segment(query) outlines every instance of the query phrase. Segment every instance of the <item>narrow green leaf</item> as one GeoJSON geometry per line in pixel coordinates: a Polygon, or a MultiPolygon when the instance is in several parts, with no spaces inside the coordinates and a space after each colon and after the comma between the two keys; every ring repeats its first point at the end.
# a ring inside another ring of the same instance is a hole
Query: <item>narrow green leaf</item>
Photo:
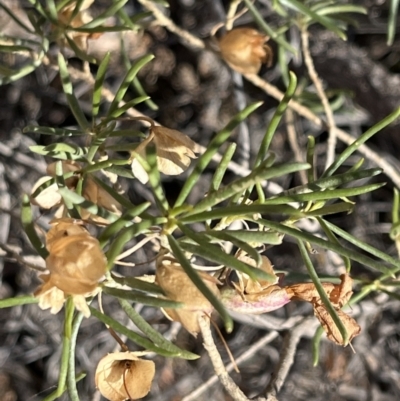
{"type": "Polygon", "coordinates": [[[207,234],[216,238],[221,238],[220,235],[226,233],[230,236],[238,239],[242,241],[246,241],[248,243],[260,243],[270,245],[278,245],[282,244],[282,240],[283,238],[282,234],[272,231],[264,231],[242,230],[223,230],[219,231],[215,230],[208,230],[207,234]]]}
{"type": "Polygon", "coordinates": [[[340,154],[329,168],[323,173],[322,177],[328,177],[332,175],[350,156],[353,153],[363,144],[374,135],[382,130],[387,126],[396,120],[400,115],[400,107],[393,112],[372,127],[359,137],[340,154]]]}
{"type": "MultiPolygon", "coordinates": [[[[199,244],[209,246],[212,239],[214,238],[220,240],[229,242],[235,246],[245,251],[251,258],[255,260],[257,268],[261,265],[262,261],[261,256],[258,251],[246,242],[241,240],[234,236],[230,234],[229,230],[220,231],[214,230],[209,230],[206,232],[195,233],[196,237],[195,241],[198,242],[197,239],[200,240],[199,244]]],[[[218,247],[215,247],[215,250],[218,251],[218,247]]],[[[221,248],[219,252],[224,252],[221,248]]]]}
{"type": "Polygon", "coordinates": [[[312,136],[308,136],[307,151],[307,155],[306,160],[308,164],[310,164],[311,168],[307,171],[307,175],[308,183],[310,184],[314,183],[315,179],[314,154],[315,156],[315,138],[312,136]]]}
{"type": "Polygon", "coordinates": [[[58,16],[57,11],[54,0],[46,0],[47,10],[51,19],[51,21],[58,21],[58,16]]]}
{"type": "MultiPolygon", "coordinates": [[[[259,219],[255,222],[277,231],[302,241],[305,241],[318,246],[324,249],[327,249],[360,263],[377,271],[392,275],[393,271],[389,269],[380,262],[373,259],[354,250],[349,249],[313,235],[279,223],[263,219],[259,219]]],[[[395,266],[400,269],[400,260],[395,266]]]]}
{"type": "Polygon", "coordinates": [[[73,88],[68,71],[66,62],[62,54],[60,52],[58,55],[58,63],[60,72],[60,76],[62,81],[63,89],[67,99],[67,101],[74,116],[82,130],[86,131],[89,129],[89,125],[83,112],[80,106],[78,101],[73,92],[73,88]]]}
{"type": "Polygon", "coordinates": [[[394,266],[397,266],[400,270],[400,263],[398,259],[392,257],[385,252],[383,252],[364,242],[338,227],[327,220],[323,220],[324,224],[331,230],[336,234],[350,243],[376,257],[394,266]]]}
{"type": "Polygon", "coordinates": [[[316,272],[303,241],[299,240],[297,241],[300,251],[301,255],[312,280],[320,296],[322,301],[333,320],[339,330],[343,340],[343,345],[346,346],[349,340],[349,336],[345,327],[338,315],[323,287],[319,278],[316,272]]]}
{"type": "MultiPolygon", "coordinates": [[[[360,179],[369,178],[378,175],[382,173],[382,169],[377,168],[363,170],[347,172],[342,174],[336,174],[338,175],[317,179],[314,183],[292,188],[286,191],[282,192],[282,194],[287,195],[306,193],[313,191],[318,191],[322,189],[331,189],[360,179]]],[[[279,194],[275,196],[281,196],[279,194]]]]}
{"type": "Polygon", "coordinates": [[[69,46],[73,51],[78,58],[92,64],[97,64],[97,59],[80,48],[70,36],[69,37],[68,31],[64,31],[64,36],[67,41],[69,46]]]}
{"type": "Polygon", "coordinates": [[[245,3],[251,14],[253,15],[254,19],[261,29],[267,33],[271,38],[287,50],[297,55],[298,51],[285,40],[283,35],[278,35],[265,21],[261,14],[250,0],[244,0],[245,3]]]}
{"type": "Polygon", "coordinates": [[[146,231],[153,225],[158,223],[155,221],[149,220],[145,220],[141,222],[129,227],[127,227],[121,231],[117,237],[112,243],[106,254],[107,260],[108,260],[107,267],[109,271],[112,268],[115,260],[122,251],[123,248],[127,242],[146,231]]]}
{"type": "Polygon", "coordinates": [[[112,4],[110,7],[91,21],[81,26],[81,28],[95,28],[102,24],[110,17],[115,15],[118,11],[120,9],[129,1],[127,0],[115,0],[110,4],[112,4]]]}
{"type": "Polygon", "coordinates": [[[99,238],[100,245],[104,246],[108,240],[109,241],[111,237],[119,233],[123,228],[131,226],[134,224],[134,218],[142,213],[146,210],[151,206],[151,202],[146,202],[133,208],[126,211],[122,216],[106,227],[100,235],[99,238]]]}
{"type": "Polygon", "coordinates": [[[115,222],[119,217],[118,215],[92,202],[87,200],[82,196],[78,195],[76,192],[72,191],[67,188],[59,188],[58,191],[63,198],[64,202],[73,204],[72,205],[80,207],[95,215],[102,217],[111,222],[115,222]]]}
{"type": "Polygon", "coordinates": [[[323,326],[319,326],[315,333],[313,337],[312,344],[312,345],[313,367],[318,366],[319,361],[320,345],[320,344],[324,331],[322,327],[323,326]]]}
{"type": "Polygon", "coordinates": [[[102,92],[104,81],[111,55],[111,53],[107,52],[100,64],[96,75],[92,99],[92,112],[93,120],[98,114],[101,101],[102,92]]]}
{"type": "Polygon", "coordinates": [[[294,95],[297,87],[297,78],[295,74],[290,71],[289,74],[289,84],[284,96],[277,107],[271,120],[266,131],[262,141],[257,155],[254,163],[254,167],[258,167],[266,157],[269,149],[270,144],[284,113],[286,110],[290,101],[294,95]]]}
{"type": "Polygon", "coordinates": [[[67,385],[69,396],[72,401],[80,401],[79,396],[76,385],[77,382],[75,370],[75,361],[76,343],[77,337],[79,330],[80,325],[84,317],[82,313],[78,313],[73,321],[72,326],[71,338],[70,343],[70,351],[68,367],[67,381],[67,385]]]}
{"type": "Polygon", "coordinates": [[[32,245],[38,253],[43,259],[46,259],[48,255],[48,252],[45,246],[40,239],[36,232],[33,219],[31,207],[28,195],[24,195],[22,201],[21,219],[25,231],[32,245]]]}
{"type": "Polygon", "coordinates": [[[202,280],[199,275],[186,258],[184,252],[183,252],[175,238],[168,234],[168,241],[171,248],[172,252],[188,276],[192,281],[195,285],[208,300],[219,314],[224,322],[226,330],[229,334],[233,329],[233,323],[232,319],[227,311],[220,301],[202,280]]]}
{"type": "Polygon", "coordinates": [[[385,183],[376,183],[357,187],[319,191],[299,194],[295,194],[287,196],[279,196],[275,198],[267,199],[264,203],[264,205],[275,205],[286,204],[292,202],[303,202],[324,200],[328,200],[361,195],[366,193],[371,192],[385,185],[385,183]]]}
{"type": "Polygon", "coordinates": [[[400,1],[398,0],[390,0],[389,20],[388,21],[387,42],[387,46],[392,46],[396,32],[397,28],[396,29],[397,24],[398,14],[399,5],[400,1]]]}
{"type": "Polygon", "coordinates": [[[310,18],[312,22],[317,22],[324,26],[329,30],[337,34],[342,40],[347,40],[346,34],[336,25],[330,20],[322,15],[318,14],[314,12],[309,8],[301,2],[297,0],[281,0],[281,3],[292,9],[301,13],[310,18]]]}
{"type": "Polygon", "coordinates": [[[307,163],[289,163],[268,168],[265,168],[265,164],[269,160],[265,160],[260,166],[256,168],[246,177],[241,178],[234,181],[225,187],[222,188],[217,191],[207,195],[204,199],[195,205],[192,212],[188,213],[191,214],[200,213],[233,196],[242,193],[251,186],[262,181],[299,171],[304,170],[310,167],[307,163]]]}
{"type": "Polygon", "coordinates": [[[118,117],[125,113],[126,111],[135,106],[139,104],[147,101],[150,97],[146,95],[144,95],[131,100],[127,102],[123,105],[119,107],[112,113],[109,116],[105,121],[109,121],[110,120],[118,117]]]}
{"type": "Polygon", "coordinates": [[[93,316],[119,333],[126,336],[132,341],[142,347],[148,351],[152,351],[162,356],[169,357],[175,357],[174,353],[169,352],[155,345],[150,341],[142,336],[127,328],[112,318],[102,313],[93,307],[89,306],[92,316],[93,316]]]}
{"type": "Polygon", "coordinates": [[[315,12],[319,15],[323,16],[325,15],[349,13],[367,14],[368,11],[365,7],[352,4],[341,4],[339,5],[332,5],[324,7],[316,11],[315,12]]]}
{"type": "Polygon", "coordinates": [[[142,316],[125,300],[119,300],[120,305],[124,311],[134,324],[156,345],[170,352],[175,354],[174,356],[190,360],[194,360],[199,358],[199,356],[188,351],[182,349],[178,347],[164,337],[156,330],[144,320],[142,316]]]}
{"type": "Polygon", "coordinates": [[[72,297],[68,297],[65,304],[65,313],[64,322],[63,337],[62,350],[58,383],[57,389],[58,397],[63,393],[66,386],[69,359],[70,357],[71,340],[72,330],[72,324],[74,312],[74,305],[72,299],[72,297]]]}
{"type": "Polygon", "coordinates": [[[35,297],[30,295],[24,295],[22,296],[18,296],[10,298],[0,300],[0,309],[5,308],[17,306],[30,304],[34,304],[39,302],[38,298],[35,297]]]}
{"type": "Polygon", "coordinates": [[[28,126],[24,127],[23,132],[26,133],[36,133],[46,135],[51,135],[65,137],[78,136],[87,135],[87,133],[81,130],[65,128],[60,128],[48,127],[28,125],[28,126]]]}
{"type": "Polygon", "coordinates": [[[267,273],[259,269],[239,260],[232,255],[225,253],[221,248],[210,243],[210,241],[203,235],[196,233],[185,225],[179,223],[179,227],[185,235],[200,245],[199,247],[196,245],[187,244],[182,241],[181,240],[180,245],[191,252],[187,247],[191,247],[192,251],[196,246],[196,252],[193,252],[206,259],[228,267],[231,267],[248,275],[254,280],[258,278],[269,280],[274,279],[274,277],[267,273]]]}
{"type": "Polygon", "coordinates": [[[131,209],[137,206],[133,204],[128,199],[120,194],[115,190],[109,186],[104,182],[96,177],[95,175],[91,175],[91,179],[93,179],[97,185],[101,187],[107,192],[117,201],[124,207],[130,209],[131,209]]]}
{"type": "Polygon", "coordinates": [[[157,285],[153,283],[142,280],[138,278],[128,276],[124,277],[119,276],[112,272],[111,273],[113,280],[122,285],[128,286],[138,291],[160,295],[165,295],[161,288],[157,285]]]}
{"type": "Polygon", "coordinates": [[[253,220],[253,215],[258,213],[263,214],[286,214],[292,217],[300,218],[303,217],[307,217],[307,214],[289,205],[263,205],[254,204],[250,205],[230,206],[225,207],[215,208],[213,210],[200,213],[193,214],[190,212],[178,218],[181,223],[192,223],[210,220],[220,219],[226,217],[234,217],[234,220],[253,220]]]}
{"type": "Polygon", "coordinates": [[[144,65],[151,61],[155,57],[152,55],[145,55],[136,61],[132,66],[127,73],[115,95],[114,99],[111,104],[107,114],[107,117],[111,116],[117,109],[119,105],[119,103],[123,98],[129,86],[133,79],[144,65]]]}
{"type": "Polygon", "coordinates": [[[126,290],[104,286],[102,288],[104,293],[123,300],[128,300],[145,305],[151,306],[159,308],[174,308],[172,309],[181,308],[184,304],[166,299],[164,299],[145,295],[141,292],[133,290],[126,290]]]}
{"type": "Polygon", "coordinates": [[[29,146],[29,149],[33,152],[44,156],[48,156],[60,160],[69,160],[82,161],[86,161],[84,157],[87,153],[89,149],[86,147],[74,147],[71,144],[70,148],[71,152],[62,151],[53,149],[60,148],[64,145],[69,146],[66,144],[55,144],[46,146],[38,145],[29,146]]]}
{"type": "Polygon", "coordinates": [[[209,193],[210,193],[214,192],[218,190],[221,184],[223,178],[231,160],[235,151],[237,146],[235,143],[231,143],[228,147],[223,156],[215,172],[210,186],[209,193]]]}
{"type": "Polygon", "coordinates": [[[184,202],[192,189],[198,181],[201,175],[211,161],[214,155],[222,144],[226,142],[234,129],[253,112],[263,104],[263,102],[258,102],[250,105],[240,112],[226,125],[224,129],[217,133],[216,135],[207,146],[207,150],[198,158],[194,169],[187,179],[180,192],[174,206],[175,207],[181,206],[184,202]]]}
{"type": "Polygon", "coordinates": [[[149,182],[152,188],[155,200],[159,208],[163,215],[166,215],[169,209],[169,205],[161,183],[160,173],[158,169],[156,148],[151,142],[146,148],[146,159],[151,170],[147,171],[149,178],[149,182]]]}

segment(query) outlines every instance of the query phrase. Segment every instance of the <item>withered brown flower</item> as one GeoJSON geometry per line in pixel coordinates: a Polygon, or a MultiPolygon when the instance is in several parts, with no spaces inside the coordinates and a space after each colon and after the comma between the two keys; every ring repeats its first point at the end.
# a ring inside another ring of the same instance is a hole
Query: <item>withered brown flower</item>
{"type": "MultiPolygon", "coordinates": [[[[184,304],[183,308],[177,309],[166,309],[165,311],[168,317],[175,321],[179,321],[192,335],[196,336],[200,329],[198,322],[198,317],[205,314],[210,315],[213,311],[213,306],[195,285],[187,275],[178,262],[166,257],[162,256],[157,259],[156,280],[169,299],[179,302],[184,304]]],[[[215,295],[219,297],[219,290],[217,286],[218,281],[213,277],[206,273],[202,272],[198,272],[203,281],[215,295]]]]}
{"type": "Polygon", "coordinates": [[[123,401],[128,399],[135,400],[145,397],[150,391],[151,384],[155,374],[155,365],[153,361],[145,360],[138,357],[138,353],[132,352],[118,352],[109,354],[101,359],[97,367],[95,375],[95,383],[100,392],[103,396],[111,401],[123,401]]]}
{"type": "Polygon", "coordinates": [[[86,316],[90,315],[89,309],[84,299],[96,292],[100,280],[106,272],[106,258],[100,247],[98,240],[90,235],[81,222],[71,219],[59,219],[52,222],[52,227],[46,235],[46,246],[49,254],[45,261],[49,273],[39,276],[44,282],[36,291],[34,295],[39,298],[39,306],[43,309],[51,308],[51,313],[56,313],[62,308],[65,298],[70,295],[72,296],[76,307],[86,316]]]}
{"type": "Polygon", "coordinates": [[[266,64],[269,68],[272,64],[272,59],[273,55],[271,47],[265,43],[270,39],[267,35],[261,33],[254,29],[245,27],[241,28],[236,28],[226,33],[219,41],[220,52],[222,57],[229,66],[234,70],[243,74],[258,74],[262,64],[266,64]]]}
{"type": "MultiPolygon", "coordinates": [[[[328,339],[340,345],[345,345],[339,330],[323,303],[317,290],[313,283],[301,283],[285,287],[288,294],[293,300],[300,300],[309,302],[313,305],[315,317],[317,317],[327,334],[328,339]]],[[[322,283],[322,285],[345,328],[348,334],[350,342],[355,337],[360,334],[361,328],[354,319],[340,309],[350,300],[352,293],[352,280],[348,273],[340,275],[341,282],[339,285],[331,283],[322,283]]]]}
{"type": "Polygon", "coordinates": [[[161,126],[151,125],[149,136],[142,142],[138,146],[132,153],[132,163],[131,165],[133,174],[143,183],[148,182],[148,175],[141,165],[135,157],[135,153],[145,159],[146,157],[146,148],[152,141],[156,145],[157,163],[159,171],[167,175],[178,175],[184,172],[189,166],[192,159],[196,158],[197,144],[187,136],[178,131],[161,126]]]}
{"type": "MultiPolygon", "coordinates": [[[[87,52],[87,43],[88,39],[97,39],[102,33],[96,33],[80,32],[68,29],[69,27],[74,28],[78,28],[93,20],[88,10],[88,9],[95,0],[84,0],[81,5],[79,12],[72,18],[72,16],[77,4],[77,1],[73,1],[61,9],[58,13],[58,20],[60,24],[61,24],[71,40],[75,43],[77,47],[83,51],[87,52]]],[[[61,45],[65,46],[69,46],[68,42],[62,38],[60,41],[61,45]]]]}

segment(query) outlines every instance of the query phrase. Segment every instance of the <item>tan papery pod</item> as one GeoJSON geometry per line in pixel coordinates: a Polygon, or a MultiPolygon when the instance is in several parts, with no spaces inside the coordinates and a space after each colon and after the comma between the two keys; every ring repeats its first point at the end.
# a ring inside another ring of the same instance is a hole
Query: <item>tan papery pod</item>
{"type": "MultiPolygon", "coordinates": [[[[156,277],[156,281],[163,290],[169,299],[177,302],[181,302],[185,305],[181,308],[173,310],[166,310],[168,317],[175,321],[179,321],[189,332],[195,336],[200,330],[198,323],[198,317],[204,314],[210,315],[213,311],[213,306],[195,285],[187,275],[180,265],[174,261],[160,257],[157,262],[156,277]]],[[[217,286],[218,281],[213,277],[206,273],[202,272],[198,272],[203,281],[216,296],[219,297],[219,290],[217,286]]]]}
{"type": "Polygon", "coordinates": [[[142,158],[146,159],[146,146],[153,141],[156,147],[157,165],[160,172],[167,175],[178,175],[184,172],[190,165],[191,159],[196,158],[195,152],[197,152],[197,144],[187,136],[178,131],[161,126],[153,126],[150,130],[150,134],[132,153],[133,160],[131,166],[133,174],[143,183],[148,182],[148,176],[146,172],[135,157],[135,154],[139,154],[142,158]]]}
{"type": "Polygon", "coordinates": [[[219,41],[220,52],[222,57],[229,66],[236,71],[243,74],[258,74],[262,64],[266,64],[269,68],[272,64],[272,59],[273,55],[272,50],[266,43],[270,38],[266,35],[261,33],[254,29],[245,27],[243,28],[236,28],[226,33],[219,41]]]}
{"type": "Polygon", "coordinates": [[[45,282],[35,291],[35,296],[39,298],[39,306],[43,309],[51,308],[51,313],[56,313],[61,309],[66,296],[71,295],[77,308],[86,316],[91,315],[85,299],[97,290],[99,281],[104,275],[106,271],[106,258],[100,247],[98,240],[92,236],[83,226],[81,221],[67,218],[53,221],[52,226],[46,237],[47,248],[49,253],[45,263],[49,273],[39,277],[45,282]]]}
{"type": "Polygon", "coordinates": [[[144,397],[149,393],[155,373],[155,365],[153,361],[140,359],[134,352],[118,352],[107,355],[101,359],[97,367],[95,375],[95,383],[101,394],[110,401],[123,401],[129,399],[136,400],[144,397]]]}

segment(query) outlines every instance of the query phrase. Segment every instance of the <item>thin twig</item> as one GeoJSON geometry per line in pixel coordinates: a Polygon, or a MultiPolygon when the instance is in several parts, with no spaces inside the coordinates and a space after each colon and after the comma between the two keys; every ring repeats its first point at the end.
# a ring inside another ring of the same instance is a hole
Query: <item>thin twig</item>
{"type": "Polygon", "coordinates": [[[138,0],[142,5],[150,11],[151,11],[159,24],[178,36],[182,39],[189,45],[195,48],[202,49],[206,48],[204,42],[200,39],[194,36],[187,31],[179,27],[159,9],[157,5],[153,2],[146,0],[138,0]]]}
{"type": "MultiPolygon", "coordinates": [[[[295,124],[295,120],[293,111],[289,108],[286,112],[286,117],[288,137],[289,143],[294,153],[295,161],[300,162],[304,162],[305,160],[304,156],[302,152],[298,143],[298,138],[296,133],[295,124]]],[[[299,174],[301,182],[303,185],[307,184],[307,175],[305,171],[301,170],[299,174]]]]}
{"type": "Polygon", "coordinates": [[[336,126],[333,113],[326,95],[321,81],[315,69],[313,61],[310,53],[309,42],[309,34],[306,26],[303,26],[301,30],[302,48],[304,59],[310,78],[314,84],[317,94],[320,99],[325,112],[327,122],[329,131],[325,168],[326,169],[334,162],[337,139],[336,126]]]}
{"type": "MultiPolygon", "coordinates": [[[[47,269],[45,268],[47,267],[34,264],[26,260],[26,257],[23,257],[18,253],[23,251],[19,248],[17,249],[13,249],[13,247],[9,246],[10,245],[0,243],[0,249],[1,249],[5,252],[4,256],[0,251],[0,257],[8,257],[12,260],[16,261],[22,265],[29,268],[40,272],[43,272],[47,269]]],[[[31,256],[35,259],[43,260],[41,257],[37,256],[31,256]]]]}
{"type": "MultiPolygon", "coordinates": [[[[267,400],[275,398],[280,389],[281,389],[289,371],[293,363],[296,352],[297,346],[305,329],[313,318],[306,318],[300,322],[300,323],[287,333],[283,340],[281,356],[277,369],[274,373],[264,393],[267,400]]],[[[259,397],[256,401],[265,401],[265,398],[259,397]]]]}
{"type": "MultiPolygon", "coordinates": [[[[368,159],[383,169],[384,173],[389,177],[398,188],[400,188],[400,174],[390,162],[386,160],[377,153],[369,148],[367,145],[364,144],[358,147],[358,151],[368,159]]],[[[246,74],[244,77],[258,87],[264,91],[264,92],[278,100],[282,99],[284,95],[279,89],[265,81],[255,74],[246,74]]],[[[289,101],[289,107],[308,120],[312,122],[318,127],[322,128],[326,123],[308,108],[293,100],[289,101]]],[[[336,127],[334,129],[337,138],[346,144],[349,145],[356,141],[356,138],[355,138],[343,130],[336,127]]]]}
{"type": "Polygon", "coordinates": [[[238,7],[242,0],[232,0],[229,7],[226,17],[226,30],[229,31],[233,28],[233,24],[236,18],[235,15],[238,7]]]}
{"type": "MultiPolygon", "coordinates": [[[[237,356],[236,361],[237,365],[239,365],[247,360],[272,341],[278,336],[278,332],[273,331],[264,336],[250,347],[238,357],[237,356]]],[[[218,378],[215,374],[204,383],[195,390],[182,399],[182,401],[192,401],[196,400],[206,391],[210,389],[210,387],[218,381],[218,378]]],[[[226,372],[231,372],[235,365],[231,362],[226,367],[226,372]]]]}
{"type": "Polygon", "coordinates": [[[203,339],[203,343],[204,347],[208,354],[213,365],[215,373],[223,386],[230,396],[236,401],[250,401],[239,388],[229,375],[224,365],[220,355],[213,340],[212,333],[210,328],[209,319],[207,316],[200,316],[198,320],[200,327],[203,339]]]}

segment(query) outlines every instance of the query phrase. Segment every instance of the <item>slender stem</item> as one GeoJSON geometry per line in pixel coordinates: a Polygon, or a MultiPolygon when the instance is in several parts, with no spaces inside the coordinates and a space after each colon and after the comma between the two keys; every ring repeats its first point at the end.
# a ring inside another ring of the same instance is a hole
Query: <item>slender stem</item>
{"type": "Polygon", "coordinates": [[[224,365],[221,357],[214,342],[211,331],[209,322],[209,318],[206,316],[200,316],[198,320],[200,327],[203,339],[203,345],[209,356],[213,365],[214,370],[220,381],[223,386],[230,396],[236,401],[249,401],[249,400],[240,389],[232,379],[229,375],[224,365]]]}
{"type": "Polygon", "coordinates": [[[302,48],[304,57],[304,61],[308,71],[310,78],[314,84],[317,94],[320,99],[325,112],[327,123],[329,130],[329,134],[325,167],[326,170],[334,161],[335,157],[335,152],[337,141],[337,137],[336,126],[333,113],[326,95],[321,81],[315,69],[311,55],[309,45],[309,35],[306,24],[301,28],[302,48]]]}

